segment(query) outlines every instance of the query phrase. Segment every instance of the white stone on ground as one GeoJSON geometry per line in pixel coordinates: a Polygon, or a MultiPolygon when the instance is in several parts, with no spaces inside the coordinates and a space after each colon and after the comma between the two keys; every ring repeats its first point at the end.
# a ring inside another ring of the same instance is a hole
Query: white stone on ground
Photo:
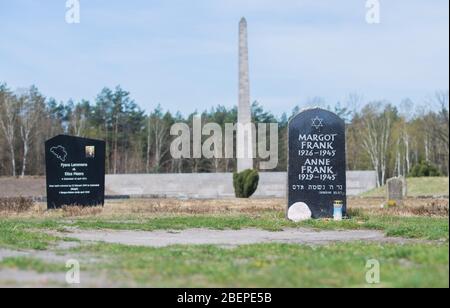
{"type": "Polygon", "coordinates": [[[295,222],[299,222],[311,219],[312,217],[312,213],[308,206],[304,203],[303,202],[299,202],[294,204],[289,208],[288,213],[288,219],[289,219],[295,222]]]}

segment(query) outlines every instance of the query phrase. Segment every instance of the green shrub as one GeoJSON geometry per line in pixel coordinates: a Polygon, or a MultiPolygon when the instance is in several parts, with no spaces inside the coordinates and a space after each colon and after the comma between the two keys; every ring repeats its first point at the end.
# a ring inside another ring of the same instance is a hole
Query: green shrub
{"type": "Polygon", "coordinates": [[[442,175],[438,169],[437,168],[437,167],[428,162],[421,162],[413,167],[411,171],[409,176],[412,177],[437,177],[442,175]]]}
{"type": "Polygon", "coordinates": [[[259,176],[258,171],[249,169],[239,173],[234,173],[233,178],[233,183],[235,191],[236,198],[250,198],[254,194],[257,189],[259,181],[259,176]]]}

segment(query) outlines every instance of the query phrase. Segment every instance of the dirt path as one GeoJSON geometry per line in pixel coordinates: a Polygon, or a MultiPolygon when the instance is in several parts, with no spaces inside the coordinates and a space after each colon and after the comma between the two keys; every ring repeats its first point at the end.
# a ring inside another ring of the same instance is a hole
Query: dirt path
{"type": "Polygon", "coordinates": [[[70,237],[83,241],[103,242],[135,246],[158,247],[164,247],[174,245],[204,245],[235,246],[250,244],[265,243],[281,243],[315,245],[322,245],[339,242],[352,242],[357,241],[387,243],[395,243],[399,244],[413,242],[417,241],[398,238],[387,238],[382,231],[364,230],[334,231],[318,231],[302,228],[300,229],[289,229],[279,232],[272,232],[254,229],[228,230],[191,229],[180,231],[155,231],[151,232],[137,231],[87,230],[71,229],[70,237]]]}

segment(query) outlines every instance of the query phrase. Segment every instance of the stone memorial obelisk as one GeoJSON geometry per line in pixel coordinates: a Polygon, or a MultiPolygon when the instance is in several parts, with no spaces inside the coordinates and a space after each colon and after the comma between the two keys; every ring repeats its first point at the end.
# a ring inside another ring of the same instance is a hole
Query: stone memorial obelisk
{"type": "Polygon", "coordinates": [[[249,67],[248,48],[248,41],[247,22],[245,18],[242,18],[239,25],[239,93],[238,116],[237,139],[237,165],[238,173],[248,169],[253,169],[253,133],[251,126],[252,120],[251,116],[250,95],[249,67]]]}

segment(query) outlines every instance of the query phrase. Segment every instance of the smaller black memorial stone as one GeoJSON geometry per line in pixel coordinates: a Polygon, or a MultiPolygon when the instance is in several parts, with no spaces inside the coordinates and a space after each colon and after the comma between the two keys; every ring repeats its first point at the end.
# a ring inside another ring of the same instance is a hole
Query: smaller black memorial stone
{"type": "Polygon", "coordinates": [[[49,209],[59,208],[66,205],[91,206],[104,205],[105,183],[105,142],[103,141],[62,135],[59,135],[45,142],[46,176],[47,200],[47,205],[49,209]]]}
{"type": "Polygon", "coordinates": [[[343,213],[346,214],[346,164],[345,141],[345,122],[332,112],[317,108],[303,111],[290,120],[289,124],[288,149],[288,209],[296,203],[304,203],[310,208],[313,218],[333,218],[334,204],[338,201],[343,202],[343,213]]]}

